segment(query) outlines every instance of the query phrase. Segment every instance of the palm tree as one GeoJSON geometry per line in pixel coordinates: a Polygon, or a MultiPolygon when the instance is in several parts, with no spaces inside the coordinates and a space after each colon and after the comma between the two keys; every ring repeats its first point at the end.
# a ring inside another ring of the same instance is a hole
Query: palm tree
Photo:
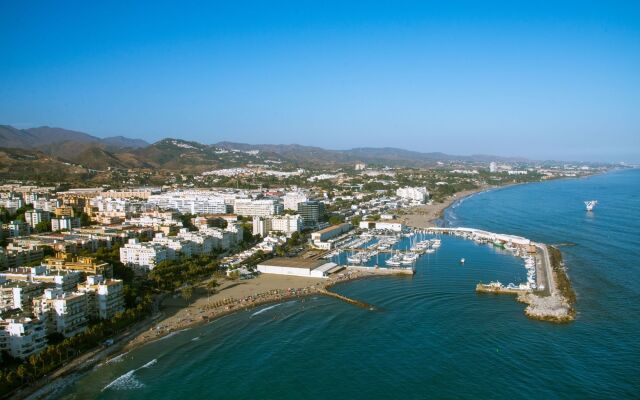
{"type": "Polygon", "coordinates": [[[34,354],[29,357],[29,362],[33,368],[34,374],[34,376],[37,376],[37,369],[39,361],[39,356],[34,354]]]}
{"type": "Polygon", "coordinates": [[[17,369],[16,373],[21,380],[21,383],[25,384],[24,383],[27,376],[28,372],[24,364],[21,364],[17,369]]]}
{"type": "Polygon", "coordinates": [[[193,295],[193,288],[190,286],[186,286],[181,289],[181,295],[184,300],[189,304],[189,302],[193,295]]]}
{"type": "Polygon", "coordinates": [[[219,285],[219,284],[216,279],[211,279],[211,280],[207,282],[206,286],[208,291],[208,302],[210,301],[210,297],[213,291],[214,294],[216,290],[216,289],[219,285]]]}

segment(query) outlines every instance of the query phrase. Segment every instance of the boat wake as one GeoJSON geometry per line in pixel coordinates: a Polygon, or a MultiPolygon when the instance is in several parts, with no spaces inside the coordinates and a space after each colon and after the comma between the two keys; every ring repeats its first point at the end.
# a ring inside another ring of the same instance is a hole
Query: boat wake
{"type": "Polygon", "coordinates": [[[115,390],[127,390],[143,388],[145,385],[139,380],[135,376],[136,371],[142,369],[151,367],[157,363],[157,359],[153,359],[142,366],[138,368],[131,370],[117,378],[102,389],[103,392],[108,389],[115,390]]]}

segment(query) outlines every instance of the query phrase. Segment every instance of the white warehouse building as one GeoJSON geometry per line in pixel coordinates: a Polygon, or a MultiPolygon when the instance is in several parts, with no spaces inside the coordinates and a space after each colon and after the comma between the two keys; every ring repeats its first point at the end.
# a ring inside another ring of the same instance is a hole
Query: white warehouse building
{"type": "Polygon", "coordinates": [[[262,273],[270,274],[287,275],[299,276],[306,277],[325,278],[330,274],[341,268],[337,264],[323,260],[313,260],[301,258],[286,258],[275,258],[264,261],[257,265],[257,270],[262,273]]]}

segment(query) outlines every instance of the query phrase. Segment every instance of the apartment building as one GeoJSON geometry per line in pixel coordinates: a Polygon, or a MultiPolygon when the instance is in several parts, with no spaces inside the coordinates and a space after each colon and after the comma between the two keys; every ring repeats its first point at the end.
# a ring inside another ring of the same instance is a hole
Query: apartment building
{"type": "Polygon", "coordinates": [[[0,318],[0,350],[6,350],[13,358],[25,359],[41,351],[45,348],[47,343],[46,336],[47,334],[45,321],[40,319],[26,316],[22,314],[20,315],[0,318]]]}
{"type": "Polygon", "coordinates": [[[65,292],[61,289],[54,288],[44,289],[44,294],[34,301],[34,314],[39,317],[47,321],[47,330],[50,332],[57,332],[61,334],[65,337],[72,337],[85,330],[88,324],[87,311],[88,306],[86,293],[77,292],[65,292]]]}
{"type": "Polygon", "coordinates": [[[78,285],[78,291],[87,294],[88,313],[89,317],[104,320],[113,318],[116,314],[125,310],[124,295],[124,288],[122,280],[106,279],[100,275],[87,276],[87,280],[82,284],[78,285]]]}
{"type": "Polygon", "coordinates": [[[149,270],[153,269],[160,262],[168,259],[168,250],[163,246],[149,242],[142,243],[138,241],[139,240],[134,238],[129,240],[127,244],[120,248],[120,261],[124,264],[149,270]]]}
{"type": "Polygon", "coordinates": [[[268,217],[274,215],[282,214],[283,210],[283,206],[277,200],[269,199],[256,200],[248,199],[237,199],[234,204],[234,213],[238,215],[250,217],[268,217]]]}

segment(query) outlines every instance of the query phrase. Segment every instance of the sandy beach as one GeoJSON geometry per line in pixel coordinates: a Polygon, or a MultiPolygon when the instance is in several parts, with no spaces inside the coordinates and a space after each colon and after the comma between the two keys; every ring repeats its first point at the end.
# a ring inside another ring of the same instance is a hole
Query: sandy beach
{"type": "MultiPolygon", "coordinates": [[[[117,344],[110,349],[93,352],[80,362],[73,362],[57,373],[59,387],[68,385],[79,377],[73,371],[84,370],[106,359],[112,358],[177,331],[212,321],[225,315],[271,303],[313,295],[326,295],[329,288],[337,283],[372,277],[381,275],[371,272],[349,270],[328,278],[317,278],[262,274],[252,279],[242,280],[220,280],[220,286],[210,293],[205,287],[206,281],[194,287],[193,294],[189,300],[184,300],[179,291],[166,295],[162,301],[159,313],[145,321],[140,321],[139,328],[117,340],[117,344]]],[[[437,219],[441,217],[444,210],[456,201],[489,188],[485,187],[457,193],[441,203],[429,204],[406,209],[398,216],[407,226],[419,228],[434,226],[437,219]]],[[[57,388],[49,383],[34,386],[30,399],[42,398],[57,388]]]]}
{"type": "Polygon", "coordinates": [[[489,189],[491,187],[483,187],[459,192],[451,196],[441,203],[437,203],[427,204],[405,209],[399,216],[400,219],[405,225],[416,228],[426,228],[435,226],[438,219],[442,217],[444,210],[456,201],[485,190],[489,189]]]}
{"type": "Polygon", "coordinates": [[[202,286],[196,287],[192,299],[187,301],[177,292],[164,300],[161,309],[162,316],[159,321],[150,328],[129,342],[124,349],[126,351],[175,331],[212,320],[223,315],[269,302],[316,293],[320,289],[324,288],[328,281],[327,279],[277,275],[262,274],[252,279],[242,280],[224,280],[214,293],[210,293],[202,286]]]}
{"type": "Polygon", "coordinates": [[[202,286],[195,288],[193,299],[187,302],[177,293],[165,299],[162,304],[161,315],[151,327],[131,340],[124,346],[123,351],[129,351],[148,342],[156,340],[173,332],[211,321],[224,315],[270,303],[308,296],[313,294],[326,295],[327,289],[338,283],[380,275],[373,272],[363,271],[345,271],[330,278],[316,278],[265,274],[261,274],[252,279],[232,281],[227,279],[217,289],[215,293],[210,293],[202,286]]]}

